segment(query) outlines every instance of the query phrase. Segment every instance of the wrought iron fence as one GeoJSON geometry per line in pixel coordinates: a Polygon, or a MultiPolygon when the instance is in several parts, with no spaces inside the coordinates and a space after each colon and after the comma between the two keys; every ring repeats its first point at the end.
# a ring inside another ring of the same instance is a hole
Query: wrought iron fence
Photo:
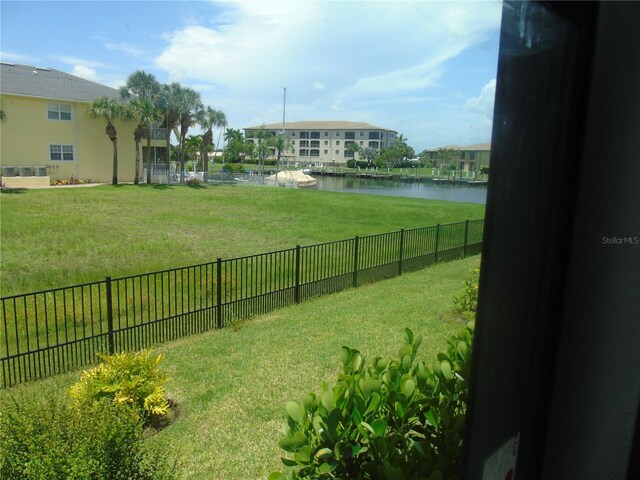
{"type": "Polygon", "coordinates": [[[136,350],[185,336],[225,326],[234,320],[261,314],[323,294],[335,292],[422,268],[434,263],[480,253],[482,243],[483,219],[354,238],[231,259],[218,259],[213,262],[118,278],[108,277],[102,281],[0,298],[0,366],[3,388],[60,373],[98,361],[97,354],[136,350]]]}

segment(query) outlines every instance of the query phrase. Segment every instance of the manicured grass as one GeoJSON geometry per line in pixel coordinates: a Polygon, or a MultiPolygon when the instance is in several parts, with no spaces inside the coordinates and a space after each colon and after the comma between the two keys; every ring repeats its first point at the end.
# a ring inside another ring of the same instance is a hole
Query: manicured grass
{"type": "MultiPolygon", "coordinates": [[[[277,445],[284,416],[284,405],[289,400],[300,401],[308,391],[318,392],[323,381],[333,381],[339,368],[340,346],[345,345],[359,349],[368,358],[394,355],[403,343],[403,328],[407,327],[426,337],[418,356],[430,364],[438,351],[444,350],[446,339],[463,327],[453,312],[452,298],[460,292],[469,270],[479,265],[479,256],[437,265],[393,279],[323,297],[246,321],[232,328],[190,337],[161,346],[158,350],[166,355],[163,367],[172,379],[167,385],[168,394],[179,403],[180,414],[175,423],[147,440],[152,447],[164,449],[179,462],[179,479],[265,479],[270,472],[282,468],[279,458],[283,453],[277,445]]],[[[66,389],[80,377],[78,372],[0,392],[0,402],[10,401],[11,396],[39,395],[47,389],[66,389]]]]}
{"type": "Polygon", "coordinates": [[[117,277],[212,261],[217,257],[230,258],[291,247],[416,227],[480,218],[485,214],[483,205],[317,191],[233,186],[218,187],[142,186],[125,185],[88,188],[56,188],[41,190],[4,191],[0,195],[0,296],[104,279],[108,275],[117,277]]]}

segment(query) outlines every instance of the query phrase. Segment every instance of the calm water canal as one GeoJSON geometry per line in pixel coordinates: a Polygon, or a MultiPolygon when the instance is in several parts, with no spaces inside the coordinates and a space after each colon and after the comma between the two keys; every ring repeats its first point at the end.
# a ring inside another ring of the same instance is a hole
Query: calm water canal
{"type": "Polygon", "coordinates": [[[412,183],[389,180],[379,180],[350,177],[333,177],[319,175],[315,177],[318,182],[318,189],[321,190],[389,196],[398,196],[475,203],[486,204],[487,186],[476,186],[472,187],[456,184],[435,184],[430,182],[420,183],[412,183]]]}

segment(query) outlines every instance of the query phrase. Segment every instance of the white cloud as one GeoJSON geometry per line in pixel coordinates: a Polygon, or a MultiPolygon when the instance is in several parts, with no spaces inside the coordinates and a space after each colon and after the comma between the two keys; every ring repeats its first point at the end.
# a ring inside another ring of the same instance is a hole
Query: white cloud
{"type": "Polygon", "coordinates": [[[82,65],[86,67],[94,69],[99,68],[106,66],[103,63],[90,60],[82,59],[77,57],[66,55],[53,55],[49,58],[70,65],[82,65]]]}
{"type": "MultiPolygon", "coordinates": [[[[334,119],[368,121],[399,130],[404,123],[403,116],[411,119],[408,127],[415,129],[420,115],[426,115],[425,111],[408,112],[401,105],[411,107],[414,98],[423,105],[445,81],[449,62],[466,50],[474,47],[496,33],[500,25],[501,2],[373,2],[283,1],[257,2],[215,2],[216,14],[162,35],[167,47],[155,59],[155,66],[168,74],[169,81],[211,85],[202,95],[205,102],[226,112],[230,125],[237,127],[279,121],[282,109],[282,86],[287,85],[287,120],[334,119]]],[[[405,132],[407,137],[422,141],[423,133],[405,132]]]]}
{"type": "Polygon", "coordinates": [[[496,84],[496,79],[491,79],[482,89],[479,96],[468,99],[465,105],[466,110],[472,113],[482,114],[489,119],[493,118],[494,103],[496,84]]]}
{"type": "Polygon", "coordinates": [[[39,58],[21,54],[14,53],[10,52],[2,51],[0,54],[0,61],[9,63],[32,64],[39,62],[40,60],[39,58]]]}
{"type": "Polygon", "coordinates": [[[145,51],[136,46],[125,42],[120,43],[105,43],[105,48],[112,51],[119,51],[131,56],[136,57],[142,57],[145,55],[145,51]]]}
{"type": "Polygon", "coordinates": [[[97,73],[94,69],[87,67],[83,65],[75,65],[71,73],[76,76],[89,80],[98,82],[97,73]]]}

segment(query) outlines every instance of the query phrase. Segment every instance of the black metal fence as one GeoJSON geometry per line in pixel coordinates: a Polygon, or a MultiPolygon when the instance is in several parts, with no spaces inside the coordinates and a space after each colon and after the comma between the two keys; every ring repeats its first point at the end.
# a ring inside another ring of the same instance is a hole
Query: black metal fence
{"type": "Polygon", "coordinates": [[[243,319],[268,312],[316,296],[399,275],[442,261],[480,253],[482,240],[483,219],[354,238],[231,259],[218,259],[214,262],[119,278],[108,277],[102,281],[0,298],[0,365],[3,388],[60,373],[98,361],[97,354],[136,350],[177,338],[225,326],[236,319],[243,319]]]}

